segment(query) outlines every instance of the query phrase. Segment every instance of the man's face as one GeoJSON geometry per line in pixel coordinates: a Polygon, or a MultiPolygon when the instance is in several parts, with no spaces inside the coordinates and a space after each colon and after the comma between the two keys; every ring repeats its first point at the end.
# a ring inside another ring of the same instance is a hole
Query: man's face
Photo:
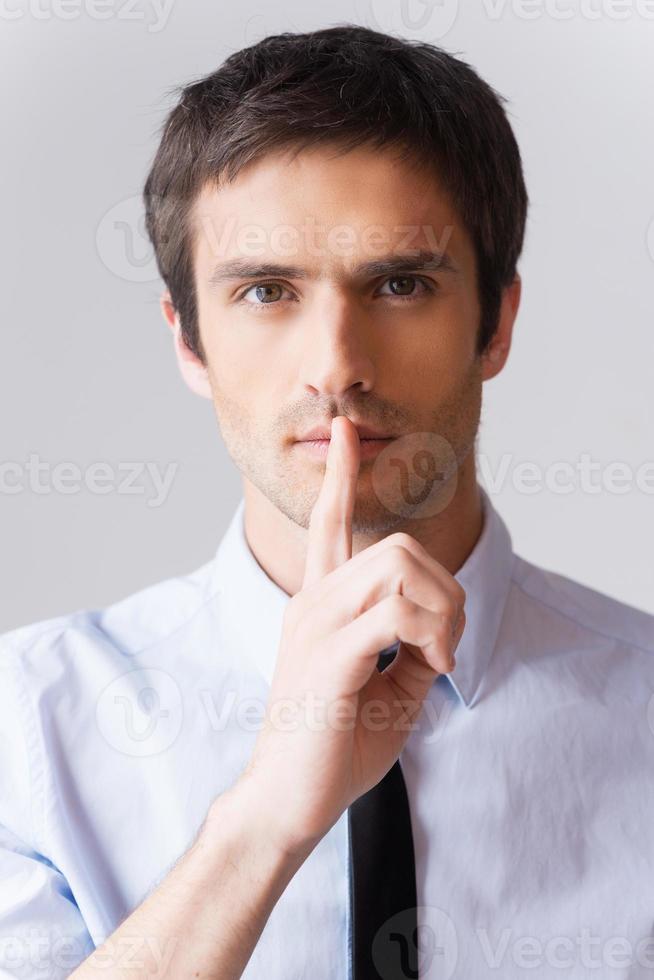
{"type": "MultiPolygon", "coordinates": [[[[242,475],[290,519],[306,529],[324,474],[324,460],[296,442],[308,430],[341,414],[397,437],[420,432],[413,449],[434,433],[460,464],[473,448],[480,417],[482,377],[476,342],[480,316],[473,245],[434,175],[419,174],[387,153],[363,147],[341,156],[323,147],[303,151],[291,162],[289,154],[272,154],[242,170],[235,182],[218,190],[207,184],[195,202],[194,270],[198,302],[199,329],[213,402],[226,448],[242,475]],[[272,264],[295,269],[295,274],[225,275],[225,263],[236,258],[254,268],[272,264]],[[408,256],[399,271],[357,268],[367,263],[386,261],[391,255],[408,256]],[[445,253],[443,261],[421,267],[415,259],[419,251],[445,253]]],[[[395,508],[387,493],[403,493],[397,473],[387,467],[389,485],[379,494],[380,467],[371,459],[362,459],[352,531],[387,533],[400,523],[401,500],[395,508]]]]}

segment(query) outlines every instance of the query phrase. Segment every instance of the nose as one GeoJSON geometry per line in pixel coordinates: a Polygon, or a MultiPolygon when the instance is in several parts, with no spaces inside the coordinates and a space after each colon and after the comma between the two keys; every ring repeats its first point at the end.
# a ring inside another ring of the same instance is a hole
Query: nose
{"type": "Polygon", "coordinates": [[[312,307],[310,323],[303,325],[302,333],[304,345],[300,371],[300,378],[303,389],[312,394],[342,396],[352,388],[362,391],[369,391],[374,383],[375,368],[365,316],[356,310],[356,304],[345,297],[330,292],[312,307]]]}

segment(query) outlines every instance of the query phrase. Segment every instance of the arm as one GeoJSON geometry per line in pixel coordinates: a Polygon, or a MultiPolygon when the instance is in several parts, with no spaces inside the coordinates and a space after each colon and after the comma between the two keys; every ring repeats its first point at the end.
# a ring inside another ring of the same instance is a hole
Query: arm
{"type": "MultiPolygon", "coordinates": [[[[356,429],[346,418],[332,422],[332,435],[321,493],[312,511],[303,588],[289,600],[264,723],[245,771],[233,787],[216,800],[197,840],[164,881],[110,938],[127,940],[131,936],[150,940],[161,960],[172,937],[170,975],[232,980],[241,976],[274,905],[299,867],[350,803],[379,781],[395,761],[408,736],[406,726],[393,723],[414,718],[438,672],[453,668],[453,653],[464,626],[464,592],[452,576],[411,537],[401,534],[388,536],[352,558],[352,517],[360,459],[356,429]],[[320,696],[323,706],[339,708],[338,723],[278,725],[276,706],[295,707],[301,723],[310,693],[320,696]],[[370,730],[360,710],[363,704],[378,699],[388,707],[389,730],[370,730]],[[392,664],[381,673],[375,670],[379,651],[398,639],[403,642],[392,664]]],[[[102,946],[72,976],[78,980],[90,980],[102,970],[102,946]]],[[[146,976],[156,963],[150,951],[141,973],[125,972],[112,960],[107,980],[146,976]]]]}
{"type": "Polygon", "coordinates": [[[271,912],[290,880],[312,850],[313,844],[295,853],[287,850],[271,831],[266,803],[251,778],[241,777],[232,787],[215,800],[195,841],[176,863],[165,878],[104,943],[97,948],[70,977],[74,980],[90,980],[99,976],[109,980],[151,978],[155,976],[198,977],[204,980],[235,980],[241,976],[271,912]]]}
{"type": "Polygon", "coordinates": [[[389,535],[352,557],[352,517],[359,466],[358,435],[349,419],[334,420],[325,476],[311,519],[303,588],[288,601],[266,716],[249,761],[235,785],[215,801],[196,841],[143,903],[72,975],[76,980],[142,978],[151,975],[226,980],[240,977],[274,906],[299,867],[352,801],[377,783],[396,760],[409,734],[405,721],[414,719],[437,673],[452,669],[454,652],[465,623],[463,590],[449,573],[409,534],[389,535]],[[362,707],[375,700],[387,708],[388,727],[371,729],[362,707]],[[376,670],[378,653],[399,638],[401,644],[393,663],[381,673],[376,670]],[[137,945],[140,963],[120,964],[118,943],[137,945]],[[312,703],[314,694],[326,715],[317,725],[302,716],[312,703]],[[277,708],[295,707],[297,725],[278,724],[277,708]]]}

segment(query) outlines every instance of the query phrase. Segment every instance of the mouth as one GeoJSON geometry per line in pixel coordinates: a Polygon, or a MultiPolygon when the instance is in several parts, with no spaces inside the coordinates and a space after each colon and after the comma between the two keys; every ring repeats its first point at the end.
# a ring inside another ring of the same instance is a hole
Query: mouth
{"type": "MultiPolygon", "coordinates": [[[[360,438],[360,458],[362,461],[374,458],[377,455],[387,446],[393,442],[395,437],[376,437],[374,438],[360,438]]],[[[330,438],[299,440],[295,444],[302,452],[318,459],[326,459],[327,454],[330,442],[330,438]]]]}

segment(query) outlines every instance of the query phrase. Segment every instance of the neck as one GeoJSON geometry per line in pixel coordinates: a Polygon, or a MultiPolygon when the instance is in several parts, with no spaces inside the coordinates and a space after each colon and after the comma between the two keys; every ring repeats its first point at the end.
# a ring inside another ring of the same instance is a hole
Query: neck
{"type": "MultiPolygon", "coordinates": [[[[306,554],[307,530],[288,518],[244,476],[243,481],[245,504],[244,525],[247,542],[257,562],[271,579],[291,597],[302,588],[306,554]]],[[[452,499],[444,510],[430,518],[403,521],[394,530],[409,533],[420,542],[428,553],[453,575],[460,569],[476,544],[483,526],[483,512],[480,488],[476,480],[475,459],[471,452],[459,470],[456,491],[452,499]]],[[[353,556],[386,535],[366,535],[354,534],[352,544],[353,556]]]]}

